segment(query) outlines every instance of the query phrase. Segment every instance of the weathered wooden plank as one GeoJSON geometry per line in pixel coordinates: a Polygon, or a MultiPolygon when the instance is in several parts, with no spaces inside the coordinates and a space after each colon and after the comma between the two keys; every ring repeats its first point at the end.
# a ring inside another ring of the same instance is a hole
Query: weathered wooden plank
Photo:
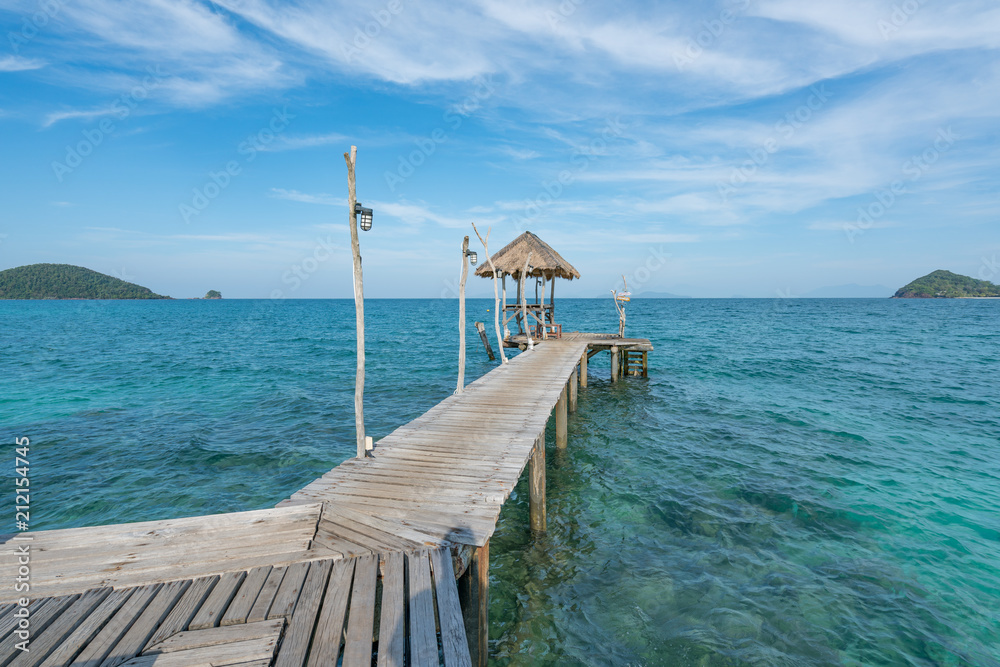
{"type": "Polygon", "coordinates": [[[433,593],[428,555],[424,550],[418,553],[406,555],[409,593],[408,605],[409,613],[410,654],[411,666],[416,667],[438,665],[438,652],[437,648],[433,593]]]}
{"type": "Polygon", "coordinates": [[[68,637],[87,616],[111,594],[111,589],[104,588],[86,591],[64,611],[41,633],[33,631],[29,652],[22,652],[10,662],[11,667],[27,667],[41,664],[56,647],[68,637]]]}
{"type": "MultiPolygon", "coordinates": [[[[140,656],[124,663],[125,667],[226,667],[239,665],[249,662],[253,663],[262,662],[267,665],[272,659],[280,638],[279,633],[256,639],[230,642],[216,645],[166,653],[160,653],[140,656]]],[[[242,626],[226,626],[225,631],[238,631],[242,626]]]]}
{"type": "Polygon", "coordinates": [[[234,599],[230,604],[220,624],[223,626],[246,623],[247,619],[252,608],[272,569],[269,564],[249,571],[234,599]]]}
{"type": "Polygon", "coordinates": [[[185,534],[166,538],[140,538],[130,543],[115,541],[93,545],[62,546],[51,550],[44,547],[45,534],[39,534],[43,544],[38,548],[37,561],[46,563],[46,567],[59,567],[60,572],[70,571],[77,561],[89,558],[105,567],[129,565],[140,567],[146,560],[158,558],[167,561],[176,562],[178,554],[190,556],[192,548],[197,545],[200,558],[204,560],[218,559],[217,554],[248,547],[273,551],[279,546],[289,550],[289,545],[308,537],[309,525],[315,520],[313,516],[283,527],[274,526],[274,531],[268,530],[268,523],[245,526],[238,526],[238,530],[221,531],[209,537],[185,534]]]}
{"type": "Polygon", "coordinates": [[[471,667],[471,659],[451,556],[447,549],[436,549],[430,553],[436,596],[440,630],[442,651],[446,667],[471,667]]]}
{"type": "Polygon", "coordinates": [[[350,606],[343,658],[343,667],[370,667],[372,659],[372,641],[374,626],[374,614],[378,566],[378,558],[374,555],[358,557],[351,594],[350,606]]]}
{"type": "Polygon", "coordinates": [[[318,553],[320,548],[325,549],[330,552],[335,552],[344,558],[353,557],[374,553],[371,549],[348,540],[341,534],[335,534],[330,531],[333,527],[323,526],[322,523],[318,526],[316,535],[314,539],[314,546],[318,553]]]}
{"type": "MultiPolygon", "coordinates": [[[[87,578],[46,584],[38,588],[47,595],[62,595],[101,586],[126,587],[136,587],[142,585],[221,574],[231,571],[252,569],[268,563],[279,567],[305,560],[317,559],[310,550],[303,550],[294,552],[261,556],[240,557],[222,562],[208,564],[194,561],[166,569],[156,569],[143,573],[122,573],[122,576],[114,576],[99,578],[96,586],[87,578]]],[[[318,559],[325,557],[321,553],[318,559]]]]}
{"type": "Polygon", "coordinates": [[[141,614],[160,588],[160,584],[144,586],[135,591],[93,639],[88,642],[72,664],[87,667],[96,667],[101,664],[122,637],[141,614]]]}
{"type": "Polygon", "coordinates": [[[389,552],[380,556],[383,574],[382,581],[381,612],[377,663],[378,667],[403,667],[405,646],[405,607],[404,574],[404,555],[399,552],[389,552]]]}
{"type": "Polygon", "coordinates": [[[113,617],[132,596],[139,593],[143,589],[121,589],[109,593],[96,609],[88,615],[84,616],[76,627],[67,638],[60,643],[45,659],[41,667],[64,667],[72,662],[77,655],[101,629],[109,619],[113,617]]]}
{"type": "Polygon", "coordinates": [[[176,633],[186,630],[194,616],[201,607],[220,577],[214,576],[195,579],[188,588],[153,635],[147,642],[146,647],[153,645],[176,633]]]}
{"type": "Polygon", "coordinates": [[[164,584],[125,634],[115,645],[105,660],[101,663],[101,667],[115,667],[140,654],[143,648],[189,586],[191,582],[186,580],[164,584]]]}
{"type": "Polygon", "coordinates": [[[192,620],[189,626],[189,630],[196,630],[218,626],[235,594],[247,573],[243,571],[231,572],[222,575],[205,601],[192,620]]]}
{"type": "Polygon", "coordinates": [[[305,562],[293,564],[288,567],[275,596],[268,614],[268,619],[283,617],[287,619],[290,617],[298,599],[310,565],[305,562]]]}
{"type": "MultiPolygon", "coordinates": [[[[79,596],[72,595],[49,600],[46,605],[40,605],[38,610],[34,611],[29,617],[31,637],[34,637],[41,633],[63,613],[79,596]]],[[[16,630],[0,643],[0,665],[6,666],[22,652],[16,647],[18,643],[25,641],[16,630]]]]}
{"type": "Polygon", "coordinates": [[[337,561],[333,565],[327,586],[320,615],[314,633],[312,645],[308,661],[308,667],[327,667],[338,663],[348,601],[351,591],[354,572],[357,559],[337,561]]]}
{"type": "Polygon", "coordinates": [[[321,524],[330,525],[330,521],[339,526],[347,526],[356,533],[363,531],[366,536],[385,545],[399,546],[400,550],[419,548],[428,540],[435,541],[433,538],[417,530],[409,529],[398,522],[388,521],[362,513],[351,513],[338,511],[331,505],[324,514],[324,520],[321,524]]]}
{"type": "Polygon", "coordinates": [[[270,572],[248,616],[247,621],[252,622],[266,620],[272,603],[282,580],[288,567],[275,567],[270,572]]]}
{"type": "Polygon", "coordinates": [[[223,626],[199,630],[179,632],[170,636],[146,649],[142,654],[147,655],[163,653],[169,653],[213,646],[241,641],[245,641],[280,635],[285,623],[284,619],[275,619],[230,626],[223,626]]]}
{"type": "Polygon", "coordinates": [[[290,619],[287,631],[280,647],[275,667],[302,667],[306,657],[331,568],[334,561],[324,560],[311,563],[308,574],[303,585],[301,594],[290,619]]]}
{"type": "MultiPolygon", "coordinates": [[[[0,619],[0,640],[4,640],[12,633],[19,623],[20,617],[16,615],[16,606],[10,610],[6,616],[0,619]]],[[[49,604],[51,598],[42,598],[40,599],[34,599],[29,601],[28,612],[30,614],[38,613],[44,606],[49,604]]]]}
{"type": "MultiPolygon", "coordinates": [[[[320,509],[317,505],[305,505],[292,508],[269,509],[173,519],[44,531],[24,533],[34,538],[33,554],[47,553],[60,549],[78,550],[96,545],[131,545],[162,540],[173,540],[181,537],[202,538],[211,537],[223,531],[258,526],[264,524],[282,530],[295,523],[317,516],[320,509]]],[[[14,544],[0,544],[0,554],[13,553],[14,544]]]]}

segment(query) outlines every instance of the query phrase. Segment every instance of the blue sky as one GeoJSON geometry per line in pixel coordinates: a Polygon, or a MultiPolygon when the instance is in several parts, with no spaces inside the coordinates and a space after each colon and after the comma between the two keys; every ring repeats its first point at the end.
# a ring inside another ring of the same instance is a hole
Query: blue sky
{"type": "MultiPolygon", "coordinates": [[[[804,295],[819,287],[854,283],[895,288],[938,267],[1000,283],[1000,6],[995,2],[737,0],[672,3],[522,2],[518,0],[329,2],[112,0],[0,0],[0,124],[3,216],[0,220],[0,269],[38,262],[77,263],[177,297],[199,296],[214,288],[227,297],[345,298],[352,292],[343,151],[358,145],[358,199],[375,210],[375,229],[361,237],[367,295],[374,297],[453,296],[462,236],[490,226],[493,251],[527,229],[549,242],[582,272],[583,279],[557,288],[562,296],[599,296],[627,277],[633,291],[665,291],[703,297],[804,295]]],[[[492,293],[488,282],[475,279],[472,295],[492,293]]]]}

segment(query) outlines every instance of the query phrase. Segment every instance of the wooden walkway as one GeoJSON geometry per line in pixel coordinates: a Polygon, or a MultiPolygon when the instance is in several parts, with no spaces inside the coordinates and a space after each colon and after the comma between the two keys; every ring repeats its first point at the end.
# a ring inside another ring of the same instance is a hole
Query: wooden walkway
{"type": "Polygon", "coordinates": [[[554,409],[557,446],[565,446],[567,411],[575,408],[578,378],[584,386],[588,347],[606,342],[580,336],[549,342],[497,368],[378,442],[372,458],[348,460],[272,509],[171,520],[0,536],[0,661],[0,665],[170,666],[239,665],[244,667],[326,665],[379,665],[485,665],[488,545],[502,506],[530,461],[533,528],[544,529],[544,430],[554,409]],[[14,585],[25,558],[29,561],[31,587],[27,629],[14,585]],[[29,631],[28,653],[19,649],[29,631]]]}

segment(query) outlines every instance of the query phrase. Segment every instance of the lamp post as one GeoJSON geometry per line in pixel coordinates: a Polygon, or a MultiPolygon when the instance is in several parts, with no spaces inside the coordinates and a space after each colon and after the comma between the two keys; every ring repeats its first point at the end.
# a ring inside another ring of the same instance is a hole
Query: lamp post
{"type": "Polygon", "coordinates": [[[361,228],[365,231],[370,230],[372,225],[372,210],[361,206],[356,200],[356,188],[355,171],[357,146],[351,146],[350,153],[345,153],[344,156],[348,171],[349,198],[348,202],[353,261],[353,276],[356,311],[357,339],[357,356],[355,400],[357,458],[364,458],[371,447],[370,438],[366,438],[365,433],[363,409],[363,399],[365,375],[364,303],[362,265],[357,228],[359,214],[361,218],[361,228]]]}

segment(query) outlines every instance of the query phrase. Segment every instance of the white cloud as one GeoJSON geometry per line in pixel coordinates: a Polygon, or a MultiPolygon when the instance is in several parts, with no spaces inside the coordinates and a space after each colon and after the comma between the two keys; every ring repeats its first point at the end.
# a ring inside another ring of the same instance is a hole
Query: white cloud
{"type": "Polygon", "coordinates": [[[42,124],[42,128],[47,128],[63,120],[82,119],[88,120],[94,118],[110,115],[116,112],[114,108],[108,107],[109,108],[85,110],[72,110],[55,112],[51,112],[46,115],[42,124]]]}
{"type": "Polygon", "coordinates": [[[301,136],[296,137],[290,136],[280,136],[273,144],[263,147],[261,151],[272,152],[305,149],[334,144],[344,144],[352,140],[343,134],[335,133],[328,133],[319,135],[301,136]]]}
{"type": "MultiPolygon", "coordinates": [[[[842,221],[822,221],[810,223],[807,229],[821,231],[834,231],[843,233],[847,230],[852,229],[856,230],[859,224],[855,221],[844,222],[842,221]]],[[[901,227],[901,223],[892,221],[874,221],[870,223],[866,223],[865,229],[877,229],[901,227]]]]}
{"type": "Polygon", "coordinates": [[[272,188],[269,192],[269,196],[280,199],[304,203],[316,204],[332,206],[347,206],[347,200],[323,193],[319,194],[313,194],[303,193],[296,190],[289,190],[281,188],[272,188]]]}
{"type": "Polygon", "coordinates": [[[8,56],[0,57],[0,72],[11,72],[35,70],[45,67],[46,63],[40,60],[26,58],[19,56],[14,55],[8,56]]]}

